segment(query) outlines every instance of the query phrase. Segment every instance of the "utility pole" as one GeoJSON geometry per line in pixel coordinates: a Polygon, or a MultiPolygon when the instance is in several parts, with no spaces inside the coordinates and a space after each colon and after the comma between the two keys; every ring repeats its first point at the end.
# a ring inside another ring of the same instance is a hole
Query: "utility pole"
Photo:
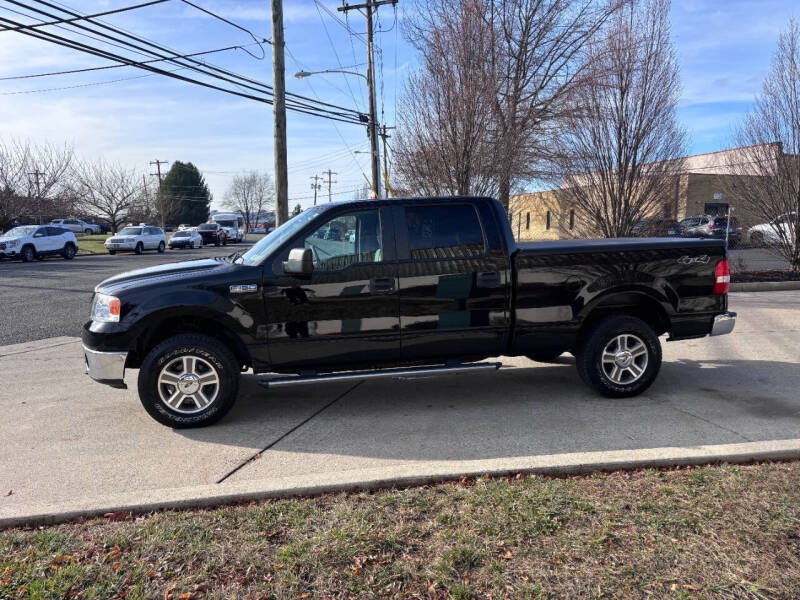
{"type": "Polygon", "coordinates": [[[327,175],[328,177],[328,186],[329,204],[332,200],[332,195],[331,191],[333,182],[334,183],[336,183],[336,181],[332,181],[332,175],[337,175],[338,173],[337,172],[333,172],[329,169],[328,171],[323,172],[323,175],[327,175]]]}
{"type": "Polygon", "coordinates": [[[314,206],[318,205],[317,204],[317,191],[321,188],[321,184],[317,183],[322,179],[319,175],[315,175],[311,178],[313,181],[311,187],[314,191],[314,206]]]}
{"type": "Polygon", "coordinates": [[[39,171],[38,168],[34,172],[28,173],[29,176],[33,176],[35,179],[37,207],[38,224],[42,225],[41,202],[40,179],[39,180],[40,175],[44,175],[44,173],[39,171]]]}
{"type": "Polygon", "coordinates": [[[274,103],[273,107],[274,119],[274,160],[275,182],[275,208],[276,228],[288,220],[288,186],[285,87],[284,38],[282,0],[271,0],[272,16],[273,83],[274,103]]]}
{"type": "Polygon", "coordinates": [[[387,144],[387,140],[390,136],[387,134],[388,129],[395,129],[392,127],[388,127],[384,124],[382,125],[380,134],[383,144],[383,155],[384,171],[385,183],[387,194],[393,196],[393,192],[389,183],[388,155],[387,144]]]}
{"type": "Polygon", "coordinates": [[[162,184],[161,164],[168,164],[168,161],[162,161],[157,159],[154,161],[149,161],[151,166],[155,165],[158,173],[151,173],[151,176],[158,176],[158,182],[157,203],[159,214],[161,227],[164,229],[166,217],[164,213],[166,204],[161,192],[162,184]]]}
{"type": "Polygon", "coordinates": [[[373,29],[373,13],[377,11],[379,6],[391,4],[395,6],[399,0],[367,0],[363,4],[351,5],[345,3],[336,10],[344,13],[348,11],[365,9],[366,14],[368,65],[367,81],[369,90],[369,135],[371,147],[371,164],[373,189],[377,199],[381,198],[380,175],[380,154],[378,142],[379,130],[376,115],[375,87],[373,29]]]}

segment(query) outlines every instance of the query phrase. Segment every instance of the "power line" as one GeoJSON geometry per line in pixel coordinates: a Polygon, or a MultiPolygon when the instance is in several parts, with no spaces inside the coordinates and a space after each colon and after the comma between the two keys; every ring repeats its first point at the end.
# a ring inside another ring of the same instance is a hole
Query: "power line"
{"type": "Polygon", "coordinates": [[[259,46],[262,52],[262,57],[257,57],[245,50],[250,55],[259,60],[263,59],[266,55],[263,47],[254,34],[250,30],[219,15],[187,0],[180,0],[184,3],[195,8],[196,9],[236,28],[247,33],[259,46]]]}
{"type": "MultiPolygon", "coordinates": [[[[15,76],[0,77],[0,81],[27,79],[70,74],[74,74],[88,72],[121,68],[131,66],[124,64],[115,64],[102,66],[41,73],[15,76]]],[[[239,49],[243,49],[243,46],[237,45],[226,47],[174,56],[174,58],[185,58],[239,49]]],[[[162,62],[169,59],[160,58],[144,61],[139,61],[143,64],[149,64],[157,62],[162,62]]],[[[251,46],[256,44],[247,44],[251,46]]]]}
{"type": "Polygon", "coordinates": [[[39,24],[14,27],[7,27],[0,30],[0,32],[9,31],[14,31],[25,28],[37,28],[60,24],[70,23],[78,20],[91,19],[102,16],[134,10],[169,1],[170,0],[151,0],[151,1],[139,4],[101,12],[83,16],[64,19],[60,19],[48,22],[43,22],[39,24]]]}
{"type": "MultiPolygon", "coordinates": [[[[261,93],[271,94],[271,86],[218,67],[190,58],[183,62],[179,53],[158,44],[149,42],[133,34],[121,33],[139,43],[133,43],[77,23],[71,25],[114,41],[120,41],[138,53],[142,51],[161,59],[223,81],[261,93]],[[153,46],[157,50],[152,50],[146,46],[153,46]],[[165,51],[173,56],[164,56],[165,51]]],[[[167,72],[131,59],[48,32],[30,31],[28,26],[0,16],[0,19],[16,26],[19,33],[99,56],[131,66],[141,68],[221,91],[271,104],[271,100],[255,97],[251,94],[239,92],[178,75],[171,75],[167,72]]],[[[292,103],[287,108],[303,113],[353,123],[361,123],[354,116],[359,115],[358,111],[341,107],[298,95],[293,94],[292,103]],[[324,108],[316,104],[324,105],[335,109],[324,108]]],[[[7,0],[13,4],[24,7],[51,18],[59,16],[43,10],[26,6],[15,0],[7,0]]],[[[78,13],[68,9],[61,9],[44,0],[35,0],[40,4],[60,10],[74,17],[83,17],[78,13]]],[[[121,30],[90,19],[84,18],[87,22],[119,34],[121,30]]]]}

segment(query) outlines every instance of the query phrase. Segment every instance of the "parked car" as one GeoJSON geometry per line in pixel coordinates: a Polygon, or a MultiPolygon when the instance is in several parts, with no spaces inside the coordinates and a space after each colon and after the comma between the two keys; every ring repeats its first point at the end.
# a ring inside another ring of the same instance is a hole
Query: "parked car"
{"type": "Polygon", "coordinates": [[[633,237],[665,237],[669,235],[669,231],[678,223],[675,219],[659,218],[646,218],[640,220],[634,225],[632,233],[633,237]]]}
{"type": "Polygon", "coordinates": [[[181,248],[202,248],[203,244],[203,238],[197,230],[182,230],[174,233],[171,237],[168,244],[170,249],[181,248]]]}
{"type": "MultiPolygon", "coordinates": [[[[756,225],[750,228],[747,233],[747,241],[754,246],[761,246],[777,244],[780,240],[780,232],[782,232],[787,239],[791,239],[791,226],[792,222],[796,222],[797,216],[794,212],[779,216],[770,222],[756,225]]],[[[796,233],[800,236],[800,231],[796,233]]]]}
{"type": "Polygon", "coordinates": [[[192,229],[193,227],[192,225],[186,224],[181,224],[179,225],[178,226],[178,231],[192,229]]]}
{"type": "Polygon", "coordinates": [[[225,229],[217,223],[206,223],[198,226],[197,231],[202,236],[203,244],[214,244],[215,246],[226,245],[228,240],[225,229]]]}
{"type": "Polygon", "coordinates": [[[101,226],[93,223],[89,223],[78,219],[55,219],[50,222],[50,224],[65,228],[75,233],[95,234],[99,234],[103,231],[101,226]]]}
{"type": "Polygon", "coordinates": [[[240,255],[165,265],[132,271],[109,278],[97,286],[82,337],[88,376],[107,385],[124,388],[125,370],[138,368],[138,393],[145,410],[159,422],[177,428],[204,426],[223,418],[237,398],[240,373],[251,367],[259,384],[269,389],[346,380],[496,370],[500,363],[476,362],[492,356],[526,356],[538,361],[551,361],[567,350],[575,354],[579,377],[598,392],[609,397],[630,397],[645,391],[657,377],[662,357],[659,334],[676,341],[732,332],[737,314],[728,311],[729,269],[725,244],[718,239],[608,239],[515,243],[503,206],[493,199],[464,197],[440,199],[421,198],[359,201],[319,205],[293,218],[240,255]],[[336,222],[356,230],[355,240],[332,248],[314,234],[336,222]]]}
{"type": "Polygon", "coordinates": [[[26,225],[13,228],[0,236],[0,258],[19,258],[24,262],[31,262],[34,258],[40,260],[52,255],[60,255],[66,259],[70,260],[74,258],[79,248],[75,234],[71,231],[59,226],[45,225],[26,225]]]}
{"type": "Polygon", "coordinates": [[[166,246],[166,237],[164,232],[160,227],[152,226],[125,226],[120,232],[106,240],[104,245],[111,255],[124,251],[129,251],[139,255],[146,250],[156,250],[160,253],[164,253],[166,246]]]}
{"type": "Polygon", "coordinates": [[[731,217],[729,225],[727,216],[715,215],[701,215],[685,219],[680,223],[681,235],[684,237],[726,239],[726,235],[730,247],[735,247],[739,242],[741,238],[741,228],[738,221],[735,217],[731,217]]]}

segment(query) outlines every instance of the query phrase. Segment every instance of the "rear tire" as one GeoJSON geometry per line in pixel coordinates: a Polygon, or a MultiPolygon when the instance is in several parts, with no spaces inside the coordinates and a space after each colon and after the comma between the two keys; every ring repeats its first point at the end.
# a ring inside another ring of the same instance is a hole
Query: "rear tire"
{"type": "Polygon", "coordinates": [[[73,244],[67,243],[64,247],[62,254],[63,258],[67,260],[72,260],[76,254],[76,250],[73,244]]]}
{"type": "Polygon", "coordinates": [[[116,253],[116,251],[114,250],[108,250],[108,254],[111,255],[115,255],[116,253]]]}
{"type": "Polygon", "coordinates": [[[85,234],[90,235],[93,233],[92,229],[86,228],[84,231],[85,234]]]}
{"type": "Polygon", "coordinates": [[[593,326],[583,339],[576,355],[576,366],[581,379],[588,385],[603,395],[612,398],[620,398],[636,396],[646,390],[653,383],[660,369],[662,358],[661,346],[658,338],[652,328],[642,320],[631,316],[620,315],[604,318],[593,326]]]}
{"type": "Polygon", "coordinates": [[[140,400],[145,409],[156,421],[175,429],[207,426],[223,418],[234,404],[238,393],[240,364],[231,351],[214,338],[199,334],[180,334],[163,341],[148,353],[141,366],[138,378],[138,388],[140,400]],[[203,380],[214,381],[203,385],[203,380]],[[168,382],[175,380],[175,386],[168,382]]]}

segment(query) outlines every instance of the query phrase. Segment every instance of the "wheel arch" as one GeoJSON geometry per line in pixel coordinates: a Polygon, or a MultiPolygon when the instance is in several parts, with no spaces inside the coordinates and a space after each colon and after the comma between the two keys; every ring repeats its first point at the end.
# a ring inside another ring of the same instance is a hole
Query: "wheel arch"
{"type": "Polygon", "coordinates": [[[148,316],[130,350],[127,363],[128,367],[139,366],[149,352],[162,341],[172,336],[184,333],[193,333],[205,335],[215,339],[226,346],[240,362],[242,366],[252,366],[252,358],[247,347],[231,325],[218,318],[218,316],[199,310],[187,310],[183,308],[179,314],[168,309],[148,316]]]}
{"type": "Polygon", "coordinates": [[[611,291],[595,299],[585,307],[582,313],[582,321],[579,333],[579,339],[598,321],[610,315],[629,315],[640,319],[647,323],[655,331],[656,335],[660,335],[670,330],[671,322],[669,304],[665,298],[660,298],[653,292],[636,288],[632,289],[611,291]]]}

